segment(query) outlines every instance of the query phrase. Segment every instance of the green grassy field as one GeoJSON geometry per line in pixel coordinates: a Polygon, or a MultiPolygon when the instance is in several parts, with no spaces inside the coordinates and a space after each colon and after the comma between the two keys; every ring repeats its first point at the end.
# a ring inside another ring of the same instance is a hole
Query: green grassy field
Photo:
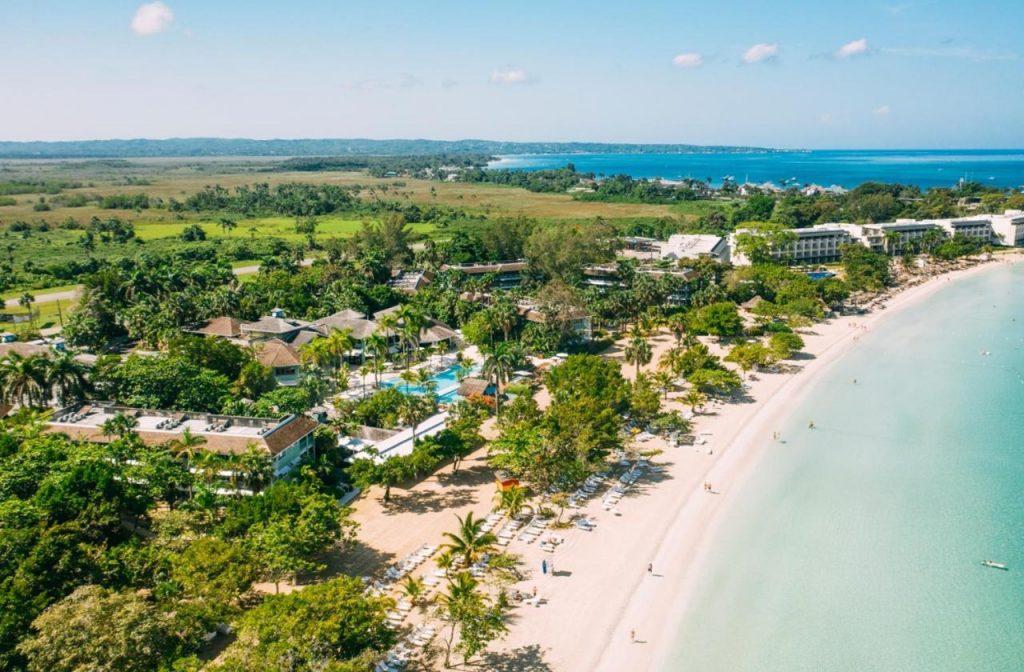
{"type": "MultiPolygon", "coordinates": [[[[61,317],[66,322],[74,306],[74,302],[69,300],[40,302],[31,305],[34,318],[32,323],[20,323],[16,325],[9,323],[0,323],[0,331],[9,331],[16,334],[26,333],[34,329],[44,329],[61,326],[61,317]]],[[[25,316],[28,312],[20,307],[14,309],[2,309],[5,313],[18,316],[25,316]]]]}
{"type": "MultiPolygon", "coordinates": [[[[238,228],[225,232],[214,219],[201,219],[174,222],[147,220],[143,214],[134,224],[136,236],[144,240],[150,240],[180,236],[186,227],[197,223],[206,233],[208,239],[223,238],[245,239],[249,238],[272,237],[293,241],[306,239],[305,235],[295,232],[295,219],[287,217],[266,217],[247,219],[235,219],[238,228]]],[[[317,219],[316,237],[320,239],[334,237],[349,237],[361,228],[363,220],[327,216],[317,219]]],[[[437,228],[432,224],[417,223],[409,225],[414,232],[426,235],[432,233],[437,228]]]]}

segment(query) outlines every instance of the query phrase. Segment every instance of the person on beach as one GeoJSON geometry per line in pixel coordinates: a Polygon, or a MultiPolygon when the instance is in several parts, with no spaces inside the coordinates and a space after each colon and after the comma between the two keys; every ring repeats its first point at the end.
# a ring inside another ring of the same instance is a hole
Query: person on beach
{"type": "Polygon", "coordinates": [[[548,569],[548,565],[546,559],[542,560],[542,573],[547,576],[548,569]]]}
{"type": "Polygon", "coordinates": [[[808,426],[810,430],[811,429],[815,429],[815,425],[813,421],[814,420],[810,421],[808,426]]]}
{"type": "Polygon", "coordinates": [[[649,563],[647,569],[648,574],[652,574],[653,572],[653,563],[649,563]]]}
{"type": "Polygon", "coordinates": [[[630,632],[630,639],[631,643],[635,643],[636,639],[636,636],[635,629],[631,629],[630,632]]]}

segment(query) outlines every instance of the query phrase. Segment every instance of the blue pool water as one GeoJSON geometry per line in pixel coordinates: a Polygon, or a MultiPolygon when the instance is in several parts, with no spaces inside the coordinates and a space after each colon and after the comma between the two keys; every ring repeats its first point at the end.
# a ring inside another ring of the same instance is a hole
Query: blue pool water
{"type": "MultiPolygon", "coordinates": [[[[437,385],[435,392],[439,402],[448,403],[454,401],[457,397],[457,392],[459,385],[459,374],[465,369],[457,364],[430,377],[437,385]]],[[[426,388],[420,385],[408,384],[398,378],[381,382],[383,387],[394,387],[407,394],[422,395],[426,393],[426,388]]],[[[467,375],[471,371],[466,369],[467,375]]]]}

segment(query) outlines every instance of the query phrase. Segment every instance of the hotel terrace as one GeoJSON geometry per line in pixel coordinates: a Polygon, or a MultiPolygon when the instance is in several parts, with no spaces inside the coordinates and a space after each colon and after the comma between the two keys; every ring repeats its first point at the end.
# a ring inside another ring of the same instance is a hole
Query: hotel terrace
{"type": "Polygon", "coordinates": [[[202,450],[225,456],[241,455],[253,449],[266,454],[273,468],[273,478],[277,479],[291,472],[314,446],[313,433],[318,423],[308,417],[290,415],[277,419],[271,419],[134,408],[107,402],[85,401],[57,410],[45,431],[64,434],[73,439],[105,444],[115,438],[104,433],[103,424],[119,415],[128,416],[136,422],[134,432],[146,445],[159,445],[181,439],[186,430],[193,436],[203,439],[202,450]]]}

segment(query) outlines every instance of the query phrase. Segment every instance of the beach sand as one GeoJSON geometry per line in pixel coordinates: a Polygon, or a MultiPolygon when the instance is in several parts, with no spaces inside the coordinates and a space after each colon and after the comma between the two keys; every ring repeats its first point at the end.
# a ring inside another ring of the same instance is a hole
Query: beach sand
{"type": "MultiPolygon", "coordinates": [[[[659,438],[632,446],[637,451],[664,449],[654,460],[664,471],[643,478],[617,506],[618,514],[602,510],[600,493],[582,510],[598,522],[591,533],[575,529],[558,532],[566,539],[552,555],[518,541],[509,550],[522,555],[528,578],[514,587],[531,592],[534,586],[546,601],[539,607],[517,607],[508,638],[494,645],[483,661],[487,669],[548,670],[563,672],[598,670],[614,671],[658,669],[673,651],[674,637],[707,550],[714,541],[716,525],[760,459],[770,459],[773,436],[817,375],[858,343],[858,336],[887,316],[922,299],[954,280],[1000,263],[1021,261],[1020,255],[999,255],[994,262],[934,277],[885,301],[884,308],[862,316],[836,318],[803,331],[806,346],[802,357],[792,362],[799,370],[787,373],[757,373],[757,380],[747,380],[747,398],[740,402],[716,405],[695,417],[695,432],[711,432],[706,446],[669,447],[659,438]],[[543,575],[539,567],[543,558],[554,562],[554,575],[543,575]],[[703,483],[711,483],[713,493],[704,492],[703,483]]],[[[663,334],[653,338],[654,357],[647,369],[654,370],[660,354],[675,344],[671,336],[663,334]]],[[[632,377],[633,366],[622,370],[632,377]]],[[[682,408],[675,400],[668,407],[682,408]]]]}

